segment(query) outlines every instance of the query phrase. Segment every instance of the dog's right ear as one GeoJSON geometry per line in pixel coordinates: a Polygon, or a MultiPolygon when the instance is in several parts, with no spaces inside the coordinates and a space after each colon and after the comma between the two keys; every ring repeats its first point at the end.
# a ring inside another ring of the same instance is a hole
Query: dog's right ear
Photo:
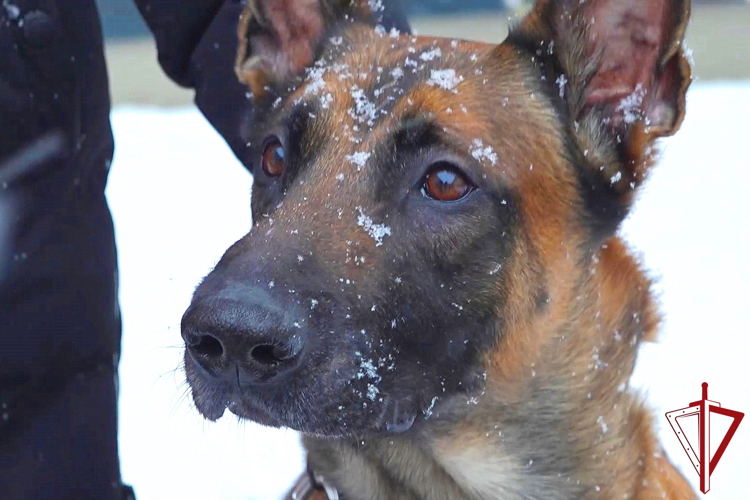
{"type": "Polygon", "coordinates": [[[322,38],[331,26],[339,21],[363,22],[374,26],[378,20],[378,12],[374,12],[367,0],[247,0],[246,7],[241,15],[238,30],[239,45],[235,67],[235,71],[240,81],[248,86],[255,97],[260,98],[264,95],[269,84],[285,81],[300,75],[314,63],[322,38]]]}

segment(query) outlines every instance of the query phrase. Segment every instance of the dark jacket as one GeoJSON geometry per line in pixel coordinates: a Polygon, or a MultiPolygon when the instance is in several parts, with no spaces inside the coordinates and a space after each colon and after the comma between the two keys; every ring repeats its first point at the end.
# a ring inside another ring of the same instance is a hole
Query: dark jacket
{"type": "MultiPolygon", "coordinates": [[[[176,0],[134,0],[154,35],[159,53],[159,61],[166,74],[179,85],[196,89],[195,101],[200,110],[214,127],[225,139],[240,160],[247,165],[245,143],[239,135],[243,125],[252,123],[252,107],[247,97],[247,89],[239,84],[234,73],[234,66],[237,41],[237,19],[244,5],[240,0],[206,0],[199,2],[188,2],[176,0]]],[[[397,0],[386,1],[383,23],[389,28],[394,27],[404,32],[409,32],[409,26],[397,0]]]]}

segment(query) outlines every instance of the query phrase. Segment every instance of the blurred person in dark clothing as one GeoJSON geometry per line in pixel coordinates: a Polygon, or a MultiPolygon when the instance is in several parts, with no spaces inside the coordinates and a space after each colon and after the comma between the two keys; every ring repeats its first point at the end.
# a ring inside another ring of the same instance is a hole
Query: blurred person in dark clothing
{"type": "MultiPolygon", "coordinates": [[[[0,0],[0,499],[131,499],[132,491],[121,484],[117,445],[117,374],[121,328],[117,296],[117,260],[112,220],[104,193],[113,153],[113,138],[109,120],[110,102],[99,15],[94,0],[0,0]]],[[[240,135],[243,127],[252,122],[252,104],[233,72],[236,24],[243,5],[235,0],[204,0],[193,2],[169,0],[134,0],[155,38],[162,68],[177,84],[194,89],[196,104],[243,163],[249,153],[240,135]]],[[[382,23],[388,28],[409,29],[400,11],[390,1],[382,23]]]]}

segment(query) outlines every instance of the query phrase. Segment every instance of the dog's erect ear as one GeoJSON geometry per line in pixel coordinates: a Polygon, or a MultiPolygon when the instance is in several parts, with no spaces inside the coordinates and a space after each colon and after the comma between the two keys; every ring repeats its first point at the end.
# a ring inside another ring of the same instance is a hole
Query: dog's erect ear
{"type": "Polygon", "coordinates": [[[238,28],[239,44],[235,68],[236,73],[241,82],[248,86],[256,98],[262,97],[268,84],[283,81],[302,74],[306,68],[312,65],[324,34],[331,25],[341,20],[366,22],[374,25],[378,22],[380,3],[371,3],[366,0],[247,0],[247,4],[241,16],[238,28]]]}
{"type": "Polygon", "coordinates": [[[509,38],[530,45],[556,85],[554,89],[565,102],[570,119],[573,135],[582,154],[581,161],[589,171],[587,175],[616,197],[626,211],[634,189],[642,182],[652,161],[652,144],[655,139],[675,133],[681,124],[685,111],[685,94],[690,81],[690,67],[683,50],[683,40],[690,12],[690,0],[538,0],[536,6],[509,38]]]}

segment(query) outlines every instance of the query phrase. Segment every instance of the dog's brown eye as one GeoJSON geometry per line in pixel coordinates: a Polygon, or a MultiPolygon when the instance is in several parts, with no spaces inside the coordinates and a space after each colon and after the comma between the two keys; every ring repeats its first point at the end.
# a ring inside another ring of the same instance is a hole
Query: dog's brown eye
{"type": "Polygon", "coordinates": [[[448,163],[439,163],[434,166],[424,179],[422,189],[424,195],[436,200],[445,202],[456,201],[466,196],[471,190],[471,186],[463,174],[455,167],[448,163]]]}
{"type": "Polygon", "coordinates": [[[271,177],[276,177],[280,176],[284,173],[285,163],[285,154],[283,146],[278,138],[273,138],[266,143],[262,158],[262,169],[265,174],[271,177]]]}

